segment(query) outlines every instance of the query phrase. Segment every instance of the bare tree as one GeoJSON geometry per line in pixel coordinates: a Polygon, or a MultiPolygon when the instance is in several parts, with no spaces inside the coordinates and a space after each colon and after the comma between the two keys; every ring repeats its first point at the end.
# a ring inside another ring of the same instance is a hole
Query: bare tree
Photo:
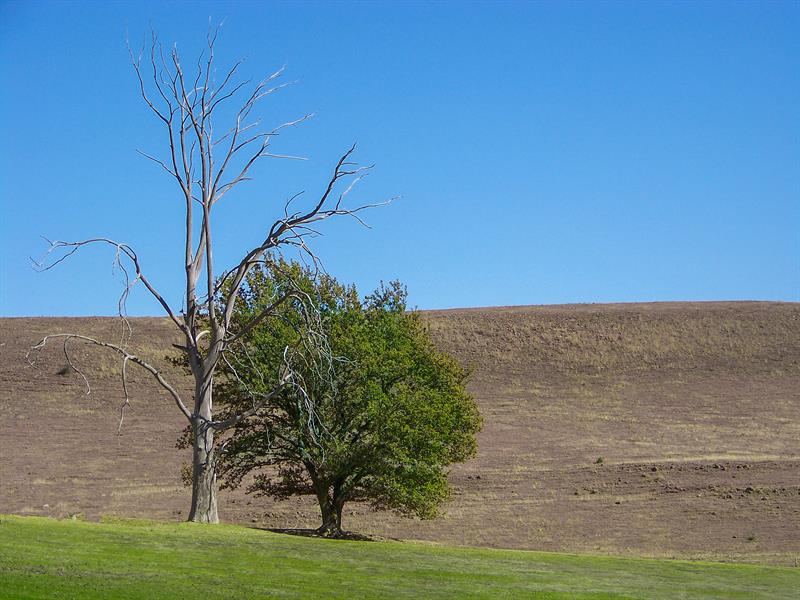
{"type": "Polygon", "coordinates": [[[251,115],[258,102],[286,85],[278,83],[283,68],[256,84],[236,80],[241,60],[217,78],[214,52],[219,28],[208,33],[207,46],[189,73],[184,69],[175,46],[166,52],[153,32],[146,57],[142,62],[144,51],[130,55],[142,98],[163,127],[168,147],[165,158],[143,154],[162,168],[177,183],[186,212],[180,235],[184,237],[185,292],[182,311],[174,310],[144,272],[138,256],[129,245],[101,237],[74,242],[51,241],[46,260],[38,264],[42,270],[50,269],[89,244],[104,244],[115,248],[115,262],[124,272],[127,284],[120,300],[120,315],[124,317],[125,302],[132,286],[141,281],[182,334],[183,344],[179,345],[194,379],[194,396],[188,403],[157,369],[128,351],[124,342],[113,344],[74,333],[47,336],[32,348],[32,361],[51,339],[61,339],[69,366],[88,381],[69,357],[69,344],[73,341],[94,344],[116,352],[121,357],[125,400],[120,418],[128,402],[127,369],[129,362],[148,371],[168,393],[190,424],[193,450],[191,522],[218,523],[215,437],[258,412],[259,408],[291,381],[288,369],[275,382],[272,391],[244,411],[219,421],[214,419],[213,402],[214,377],[218,366],[232,346],[285,302],[295,292],[288,288],[244,325],[231,326],[236,300],[250,270],[267,259],[269,254],[294,247],[316,264],[317,258],[305,241],[316,233],[315,224],[335,216],[351,216],[361,222],[358,212],[375,204],[349,209],[342,204],[347,195],[370,167],[360,167],[351,161],[355,145],[341,155],[320,195],[303,210],[291,209],[295,196],[284,205],[281,216],[265,229],[265,236],[236,264],[220,273],[214,263],[213,212],[218,202],[248,176],[253,165],[264,157],[295,158],[271,153],[271,140],[282,130],[310,118],[310,114],[265,131],[251,115]],[[215,133],[213,122],[222,105],[236,101],[232,124],[220,134],[215,133]]]}

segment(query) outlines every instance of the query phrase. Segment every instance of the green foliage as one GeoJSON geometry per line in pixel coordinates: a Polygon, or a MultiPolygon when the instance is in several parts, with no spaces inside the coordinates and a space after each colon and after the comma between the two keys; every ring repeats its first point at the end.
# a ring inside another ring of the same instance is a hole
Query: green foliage
{"type": "Polygon", "coordinates": [[[251,331],[226,369],[227,381],[218,387],[216,398],[230,414],[243,410],[270,392],[282,373],[291,372],[291,382],[256,417],[240,424],[227,444],[220,470],[225,485],[238,486],[246,474],[270,466],[273,470],[258,474],[249,491],[281,497],[298,494],[315,494],[320,503],[325,529],[339,531],[342,505],[349,500],[367,500],[375,507],[427,518],[433,517],[449,494],[446,466],[471,458],[476,452],[475,435],[482,425],[476,404],[465,389],[467,373],[449,356],[436,349],[418,315],[406,310],[406,290],[397,282],[379,288],[361,300],[354,286],[343,286],[327,274],[314,279],[311,272],[294,263],[279,262],[252,272],[234,317],[235,324],[246,323],[288,290],[294,290],[273,316],[251,331]]]}

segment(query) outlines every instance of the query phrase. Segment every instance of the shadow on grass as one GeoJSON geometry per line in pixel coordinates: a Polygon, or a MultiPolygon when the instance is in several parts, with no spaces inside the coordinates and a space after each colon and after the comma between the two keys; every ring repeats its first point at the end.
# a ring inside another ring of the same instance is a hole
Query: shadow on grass
{"type": "Polygon", "coordinates": [[[254,529],[275,533],[298,536],[315,538],[373,542],[374,541],[384,541],[386,538],[371,536],[354,532],[344,531],[339,534],[334,536],[321,534],[317,529],[295,528],[274,528],[254,527],[254,529]]]}

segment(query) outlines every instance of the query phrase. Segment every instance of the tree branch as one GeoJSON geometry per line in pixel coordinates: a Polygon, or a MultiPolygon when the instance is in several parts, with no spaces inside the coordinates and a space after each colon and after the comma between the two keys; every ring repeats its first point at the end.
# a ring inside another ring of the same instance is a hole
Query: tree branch
{"type": "MultiPolygon", "coordinates": [[[[123,385],[126,401],[123,405],[123,411],[125,404],[129,405],[127,384],[125,380],[126,363],[131,362],[141,367],[150,373],[162,387],[171,395],[179,409],[191,423],[192,415],[182,400],[176,389],[165,380],[160,371],[145,361],[121,347],[107,342],[103,342],[87,336],[71,333],[46,335],[35,345],[31,347],[26,355],[26,359],[31,366],[35,366],[36,360],[50,339],[60,338],[64,340],[64,351],[68,358],[70,367],[82,376],[87,386],[87,394],[90,393],[88,380],[83,373],[76,368],[68,356],[67,345],[71,340],[79,340],[112,350],[123,357],[123,385]],[[36,355],[31,358],[32,353],[36,355]]],[[[121,427],[122,417],[119,422],[121,427]]]]}
{"type": "Polygon", "coordinates": [[[358,167],[347,161],[355,150],[355,143],[339,159],[322,195],[312,208],[304,213],[288,214],[288,206],[298,195],[293,196],[285,205],[285,216],[272,225],[266,237],[259,246],[254,247],[228,274],[232,274],[232,283],[223,302],[223,328],[229,325],[238,292],[249,271],[267,251],[283,244],[298,246],[315,259],[314,255],[302,240],[314,230],[303,228],[308,224],[326,219],[333,216],[344,215],[352,216],[364,225],[357,213],[367,208],[386,204],[391,201],[360,206],[354,209],[342,208],[341,203],[357,181],[353,182],[339,197],[333,208],[324,209],[339,179],[361,173],[372,167],[358,167]]]}
{"type": "Polygon", "coordinates": [[[293,290],[289,290],[272,303],[263,309],[232,336],[225,338],[225,343],[230,344],[245,336],[267,317],[274,313],[276,309],[291,297],[296,297],[296,292],[293,290]]]}
{"type": "Polygon", "coordinates": [[[117,253],[121,252],[130,259],[134,266],[136,277],[132,283],[128,283],[120,301],[120,312],[124,310],[124,304],[131,287],[140,279],[146,288],[159,303],[171,319],[181,331],[186,332],[185,325],[176,316],[169,305],[163,297],[154,287],[143,273],[138,257],[132,248],[126,244],[119,243],[107,238],[93,238],[76,242],[53,241],[47,240],[50,245],[44,256],[48,256],[57,250],[66,249],[65,254],[50,263],[46,263],[33,260],[35,266],[41,271],[50,270],[77,252],[81,247],[96,243],[107,244],[116,248],[117,253]]]}
{"type": "Polygon", "coordinates": [[[209,425],[217,431],[224,431],[234,426],[242,421],[255,415],[273,398],[283,391],[288,384],[288,382],[285,375],[278,384],[268,393],[262,396],[259,402],[255,403],[251,408],[220,421],[211,421],[209,425]]]}

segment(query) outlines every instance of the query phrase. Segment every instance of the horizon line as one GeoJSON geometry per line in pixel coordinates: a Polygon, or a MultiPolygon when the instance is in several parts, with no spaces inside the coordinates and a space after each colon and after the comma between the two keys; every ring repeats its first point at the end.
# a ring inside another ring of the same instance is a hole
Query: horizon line
{"type": "MultiPolygon", "coordinates": [[[[603,307],[644,305],[695,304],[800,304],[800,300],[732,300],[656,300],[634,301],[592,302],[579,302],[544,304],[534,304],[465,306],[441,308],[413,308],[409,311],[428,313],[456,311],[474,311],[507,310],[531,308],[557,308],[580,307],[603,307]]],[[[38,314],[40,315],[0,315],[0,319],[49,318],[77,319],[88,318],[117,319],[122,317],[118,314],[51,315],[38,314]]],[[[159,314],[155,315],[124,315],[128,319],[151,318],[170,318],[166,315],[159,314]]]]}

